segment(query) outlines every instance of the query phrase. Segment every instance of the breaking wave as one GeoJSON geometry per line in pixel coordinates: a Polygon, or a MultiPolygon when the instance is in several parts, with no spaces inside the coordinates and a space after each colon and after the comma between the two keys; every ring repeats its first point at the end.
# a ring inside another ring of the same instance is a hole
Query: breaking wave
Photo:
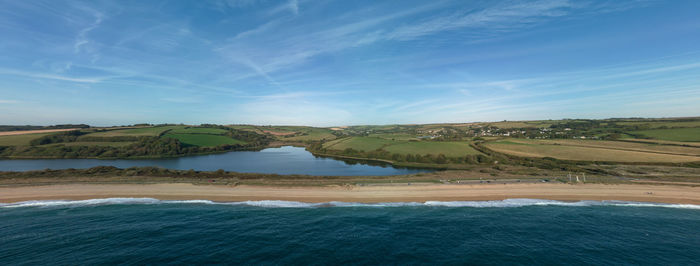
{"type": "Polygon", "coordinates": [[[537,199],[510,199],[490,201],[437,201],[415,202],[394,202],[372,203],[342,202],[335,201],[320,203],[312,203],[293,201],[272,200],[229,202],[218,202],[207,200],[160,200],[152,198],[101,198],[103,199],[27,201],[12,203],[0,203],[0,208],[37,207],[58,207],[62,206],[73,207],[103,205],[134,205],[143,204],[147,205],[162,204],[207,204],[248,206],[272,208],[307,208],[330,207],[418,207],[422,206],[435,207],[453,207],[492,208],[538,206],[568,206],[575,207],[598,206],[654,207],[690,209],[700,209],[700,205],[686,204],[674,204],[643,202],[617,201],[581,201],[571,202],[537,199]]]}

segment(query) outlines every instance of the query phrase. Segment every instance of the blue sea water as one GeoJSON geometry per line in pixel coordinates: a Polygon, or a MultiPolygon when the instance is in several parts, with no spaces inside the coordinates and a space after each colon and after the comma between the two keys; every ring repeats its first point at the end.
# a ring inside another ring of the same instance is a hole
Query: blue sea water
{"type": "Polygon", "coordinates": [[[148,264],[329,264],[587,264],[700,265],[700,206],[598,201],[567,202],[527,199],[479,202],[438,202],[365,204],[334,202],[317,204],[277,201],[219,203],[207,201],[163,201],[146,198],[130,199],[101,199],[78,201],[46,201],[0,204],[0,265],[148,264]]]}

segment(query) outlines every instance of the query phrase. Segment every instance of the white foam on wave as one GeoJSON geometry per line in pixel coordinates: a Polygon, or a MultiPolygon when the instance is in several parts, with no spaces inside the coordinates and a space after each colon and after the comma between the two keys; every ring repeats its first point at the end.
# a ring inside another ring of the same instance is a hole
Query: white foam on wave
{"type": "Polygon", "coordinates": [[[233,202],[216,202],[208,200],[160,200],[152,198],[104,198],[100,199],[76,200],[28,201],[12,203],[0,203],[0,208],[37,207],[75,207],[101,205],[169,204],[207,204],[249,206],[271,208],[307,208],[330,207],[416,207],[420,206],[437,207],[447,207],[456,208],[460,207],[483,208],[499,208],[537,206],[567,206],[574,207],[597,206],[653,207],[689,209],[700,209],[700,205],[686,204],[673,204],[642,202],[618,201],[584,201],[568,202],[552,200],[534,199],[510,199],[490,201],[427,201],[422,203],[418,202],[395,202],[373,203],[343,202],[335,201],[323,203],[310,203],[294,201],[270,200],[233,202]]]}
{"type": "Polygon", "coordinates": [[[121,204],[156,204],[162,201],[152,198],[102,198],[100,199],[76,200],[57,200],[35,201],[26,201],[13,203],[1,204],[0,203],[0,207],[6,208],[25,207],[42,207],[65,206],[85,206],[98,205],[121,204]]]}

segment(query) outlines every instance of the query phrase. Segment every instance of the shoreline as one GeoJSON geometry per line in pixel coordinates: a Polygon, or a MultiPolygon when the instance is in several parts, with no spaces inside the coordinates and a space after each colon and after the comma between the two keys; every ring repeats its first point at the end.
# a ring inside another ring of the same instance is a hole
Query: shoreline
{"type": "Polygon", "coordinates": [[[608,200],[700,205],[700,187],[667,185],[623,184],[540,184],[536,183],[518,184],[431,184],[395,185],[387,184],[368,186],[334,186],[298,187],[240,185],[236,186],[220,185],[197,185],[186,183],[157,183],[155,184],[64,184],[29,186],[0,187],[0,203],[10,203],[39,200],[78,200],[108,198],[153,198],[161,200],[206,200],[226,202],[273,200],[319,203],[333,201],[367,203],[392,202],[461,201],[483,201],[521,198],[572,201],[590,200],[599,201],[608,200]]]}

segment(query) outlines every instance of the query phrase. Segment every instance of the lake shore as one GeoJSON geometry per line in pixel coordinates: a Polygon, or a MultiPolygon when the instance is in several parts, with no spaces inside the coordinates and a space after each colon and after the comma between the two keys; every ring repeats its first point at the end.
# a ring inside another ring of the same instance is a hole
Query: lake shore
{"type": "Polygon", "coordinates": [[[53,185],[0,187],[0,202],[7,203],[35,200],[77,200],[101,198],[154,198],[164,200],[192,200],[197,199],[217,201],[242,201],[277,200],[307,202],[328,202],[332,201],[372,203],[379,202],[469,201],[500,200],[512,198],[525,198],[567,201],[594,200],[610,200],[689,204],[700,205],[700,187],[669,185],[619,184],[614,185],[598,184],[579,184],[575,185],[546,183],[514,184],[407,184],[377,184],[369,186],[301,186],[297,187],[241,185],[237,186],[219,185],[198,185],[183,183],[159,183],[157,184],[59,184],[53,185]]]}

